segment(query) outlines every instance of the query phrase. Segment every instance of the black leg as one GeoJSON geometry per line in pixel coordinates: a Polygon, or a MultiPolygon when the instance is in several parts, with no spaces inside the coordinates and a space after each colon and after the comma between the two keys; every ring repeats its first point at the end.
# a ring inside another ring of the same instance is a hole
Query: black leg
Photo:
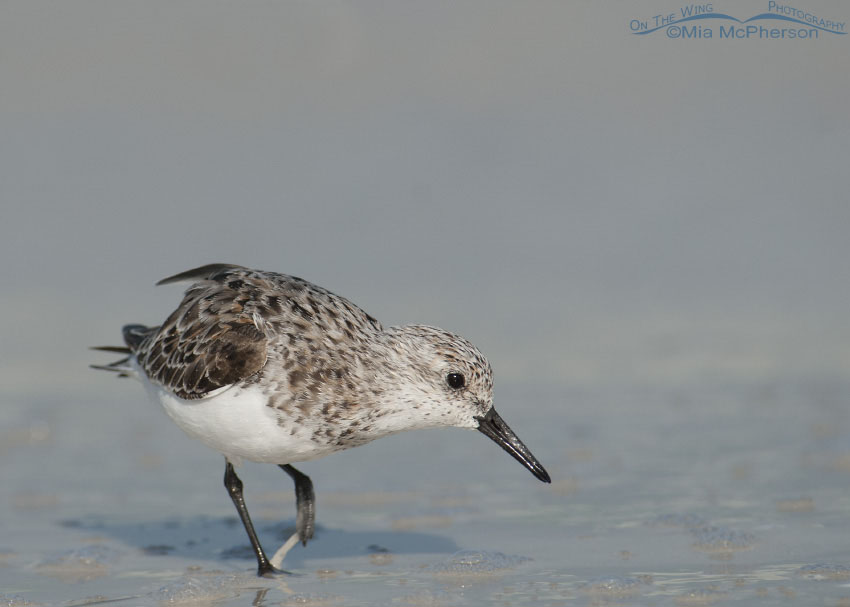
{"type": "Polygon", "coordinates": [[[288,464],[278,466],[290,475],[295,484],[297,513],[296,518],[296,532],[303,545],[306,545],[308,540],[313,537],[315,526],[315,496],[311,479],[290,465],[288,464]]]}
{"type": "Polygon", "coordinates": [[[226,461],[226,466],[224,478],[224,484],[239,514],[257,558],[258,564],[258,576],[266,576],[282,572],[271,565],[261,546],[250,518],[243,496],[243,484],[236,474],[230,461],[226,461]]]}

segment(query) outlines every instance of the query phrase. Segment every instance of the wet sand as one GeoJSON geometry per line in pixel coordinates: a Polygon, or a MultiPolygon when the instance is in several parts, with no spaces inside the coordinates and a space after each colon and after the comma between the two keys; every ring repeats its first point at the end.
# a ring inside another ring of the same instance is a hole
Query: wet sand
{"type": "MultiPolygon", "coordinates": [[[[844,402],[847,385],[787,381],[676,386],[625,385],[618,387],[500,386],[496,394],[504,415],[552,473],[553,486],[544,486],[478,433],[458,430],[411,432],[301,466],[317,485],[319,528],[312,543],[292,550],[284,565],[295,574],[275,581],[255,578],[253,556],[221,482],[222,458],[184,436],[144,396],[135,383],[104,378],[104,393],[80,400],[15,401],[4,409],[0,464],[5,481],[0,499],[6,505],[0,544],[0,598],[10,605],[158,604],[187,602],[222,605],[572,605],[621,604],[681,605],[818,603],[837,606],[850,600],[850,546],[847,542],[850,424],[844,402]]],[[[294,520],[294,501],[289,479],[271,466],[248,464],[242,469],[248,503],[269,552],[289,536],[294,520]]]]}

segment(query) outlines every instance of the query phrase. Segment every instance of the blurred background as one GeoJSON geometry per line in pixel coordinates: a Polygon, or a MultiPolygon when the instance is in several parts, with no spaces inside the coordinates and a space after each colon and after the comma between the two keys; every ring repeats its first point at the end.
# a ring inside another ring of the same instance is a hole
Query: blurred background
{"type": "MultiPolygon", "coordinates": [[[[175,302],[176,293],[151,287],[159,278],[206,262],[222,261],[296,274],[345,295],[388,324],[427,322],[465,334],[490,356],[500,379],[603,381],[611,377],[682,377],[718,372],[753,377],[784,368],[802,373],[842,373],[847,370],[850,287],[847,181],[850,79],[845,35],[802,41],[669,40],[661,34],[632,36],[628,21],[679,8],[649,2],[601,6],[591,3],[396,3],[302,2],[59,3],[4,2],[0,31],[2,169],[3,378],[5,389],[26,390],[59,382],[84,389],[103,380],[80,369],[90,356],[82,346],[115,340],[122,322],[157,323],[175,302]]],[[[842,3],[818,2],[818,13],[842,15],[842,3]]],[[[735,5],[741,19],[764,8],[755,2],[735,5]]]]}
{"type": "MultiPolygon", "coordinates": [[[[675,1],[599,2],[144,2],[6,0],[0,7],[0,385],[6,442],[19,450],[0,451],[3,474],[14,482],[5,499],[19,506],[4,525],[25,525],[22,512],[48,498],[46,520],[115,509],[73,493],[102,473],[104,486],[123,477],[120,492],[170,511],[169,498],[140,497],[126,479],[155,491],[156,480],[132,467],[142,460],[179,485],[187,480],[168,463],[173,455],[211,463],[196,487],[211,487],[198,505],[212,516],[231,508],[219,485],[220,461],[179,434],[145,399],[139,387],[86,369],[109,359],[86,347],[120,343],[121,324],[161,322],[178,302],[180,288],[152,286],[164,276],[210,262],[234,263],[301,276],[349,298],[386,324],[428,323],[461,333],[487,353],[496,373],[496,406],[543,462],[570,468],[564,440],[578,415],[590,415],[581,432],[603,443],[602,426],[627,436],[638,418],[650,434],[662,432],[636,388],[674,392],[671,402],[698,402],[692,386],[746,386],[723,401],[726,425],[783,414],[848,431],[846,375],[850,369],[850,205],[848,201],[850,39],[827,32],[809,40],[671,40],[662,32],[633,36],[628,23],[681,10],[675,1]],[[748,395],[788,385],[794,395],[811,389],[821,397],[756,409],[748,395]],[[103,461],[144,432],[165,442],[139,447],[142,459],[103,461]]],[[[800,7],[825,18],[850,22],[846,3],[817,0],[800,7]]],[[[381,477],[332,479],[338,463],[312,468],[328,482],[381,489],[381,477]]],[[[765,11],[767,3],[750,1],[713,6],[742,20],[765,11]]],[[[512,482],[526,489],[531,480],[505,456],[512,482]]],[[[369,448],[354,461],[371,466],[379,453],[369,448]]],[[[497,453],[479,442],[474,450],[484,461],[497,453]]]]}

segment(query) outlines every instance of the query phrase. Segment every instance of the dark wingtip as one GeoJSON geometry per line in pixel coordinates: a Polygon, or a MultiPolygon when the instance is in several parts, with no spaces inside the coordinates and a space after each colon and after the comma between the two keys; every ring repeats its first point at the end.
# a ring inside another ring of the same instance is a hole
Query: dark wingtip
{"type": "Polygon", "coordinates": [[[235,269],[242,269],[242,266],[231,264],[217,263],[213,263],[182,272],[178,274],[162,279],[155,284],[157,286],[179,282],[194,280],[200,280],[208,278],[213,274],[222,270],[235,269]]]}
{"type": "Polygon", "coordinates": [[[123,354],[131,354],[131,350],[127,347],[113,346],[93,346],[89,348],[90,350],[101,351],[123,354]]]}

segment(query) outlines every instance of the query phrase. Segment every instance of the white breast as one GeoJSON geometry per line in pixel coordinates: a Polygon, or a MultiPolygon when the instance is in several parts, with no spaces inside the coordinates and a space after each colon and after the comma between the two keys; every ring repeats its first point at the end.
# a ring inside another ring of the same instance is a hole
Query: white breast
{"type": "Polygon", "coordinates": [[[188,400],[177,397],[159,385],[152,382],[141,372],[140,378],[150,396],[162,405],[169,417],[188,435],[199,440],[209,447],[223,454],[236,465],[243,459],[264,463],[283,464],[309,460],[324,456],[339,450],[338,446],[315,438],[315,420],[307,420],[296,427],[293,418],[288,417],[282,412],[267,406],[268,399],[254,386],[244,389],[234,386],[223,388],[202,399],[188,400]]]}

